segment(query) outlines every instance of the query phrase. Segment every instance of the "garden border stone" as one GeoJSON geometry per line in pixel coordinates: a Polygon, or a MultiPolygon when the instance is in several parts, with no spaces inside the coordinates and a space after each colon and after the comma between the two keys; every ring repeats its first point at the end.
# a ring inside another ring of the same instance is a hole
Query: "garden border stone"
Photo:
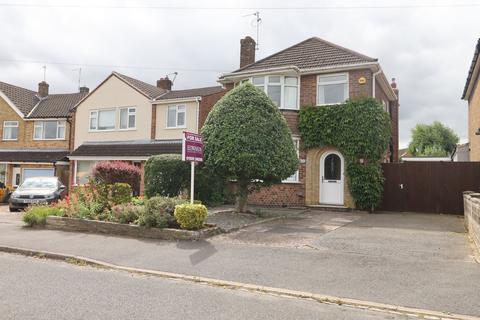
{"type": "Polygon", "coordinates": [[[139,238],[159,239],[166,240],[197,240],[204,239],[222,233],[221,229],[214,225],[206,224],[204,229],[198,230],[186,230],[167,228],[148,228],[135,225],[93,220],[89,220],[73,218],[53,216],[48,216],[46,220],[45,228],[52,230],[95,233],[113,235],[125,236],[139,238]]]}

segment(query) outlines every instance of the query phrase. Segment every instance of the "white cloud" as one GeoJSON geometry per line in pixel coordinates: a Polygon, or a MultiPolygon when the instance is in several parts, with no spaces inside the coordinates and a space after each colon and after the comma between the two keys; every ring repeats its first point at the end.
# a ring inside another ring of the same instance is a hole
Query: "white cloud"
{"type": "MultiPolygon", "coordinates": [[[[239,60],[239,39],[248,34],[255,36],[255,29],[252,25],[252,10],[177,10],[11,7],[0,6],[0,28],[2,35],[0,52],[0,80],[34,89],[43,76],[42,63],[9,62],[3,60],[42,61],[61,63],[76,63],[82,66],[83,83],[92,88],[98,84],[114,69],[152,83],[157,79],[174,71],[180,72],[174,87],[183,88],[215,84],[219,73],[237,68],[239,60]],[[116,66],[143,66],[147,69],[111,67],[116,66]]],[[[363,9],[339,10],[261,10],[260,49],[256,57],[261,58],[312,36],[318,36],[373,57],[378,58],[388,77],[397,77],[401,101],[400,126],[401,145],[408,144],[411,128],[418,123],[428,123],[438,119],[451,127],[463,138],[467,136],[466,103],[460,99],[475,43],[479,35],[474,27],[478,18],[475,8],[457,8],[363,9]]],[[[202,6],[215,7],[248,7],[338,5],[364,5],[433,4],[428,1],[349,1],[324,2],[296,1],[213,1],[201,1],[202,6]]],[[[48,64],[47,79],[53,92],[74,91],[77,86],[76,64],[48,64]]],[[[188,0],[175,2],[155,1],[82,1],[42,2],[42,4],[118,5],[183,6],[200,6],[198,1],[188,0]]]]}

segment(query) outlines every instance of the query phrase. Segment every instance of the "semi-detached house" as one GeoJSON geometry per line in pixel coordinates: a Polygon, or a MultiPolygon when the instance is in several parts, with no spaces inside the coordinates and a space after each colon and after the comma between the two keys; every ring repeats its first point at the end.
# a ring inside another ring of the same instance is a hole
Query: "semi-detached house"
{"type": "Polygon", "coordinates": [[[172,81],[167,77],[159,80],[153,85],[117,72],[113,72],[98,86],[78,103],[74,109],[74,118],[75,128],[73,138],[73,150],[69,157],[72,167],[70,183],[74,185],[86,184],[92,167],[96,162],[106,160],[120,160],[130,162],[142,168],[146,160],[153,155],[164,154],[181,153],[183,131],[198,133],[206,118],[211,108],[225,93],[223,87],[219,86],[181,90],[172,90],[172,81]]]}
{"type": "Polygon", "coordinates": [[[38,84],[38,91],[31,90],[3,82],[0,83],[0,185],[16,188],[26,177],[39,176],[58,176],[64,184],[68,185],[69,169],[69,163],[67,157],[70,150],[70,137],[72,124],[70,111],[88,92],[88,88],[82,87],[79,92],[63,94],[49,94],[49,84],[43,81],[38,84]]]}
{"type": "Polygon", "coordinates": [[[354,208],[355,204],[349,192],[348,181],[345,175],[345,162],[342,153],[334,146],[304,150],[298,128],[298,111],[305,106],[322,106],[339,104],[349,99],[374,96],[390,115],[392,127],[392,137],[389,148],[385,153],[385,162],[398,161],[398,116],[399,112],[398,91],[394,79],[389,83],[377,59],[359,53],[316,37],[310,38],[255,62],[255,41],[250,37],[241,40],[240,61],[239,69],[221,76],[219,82],[229,89],[247,80],[267,94],[282,112],[292,133],[299,157],[300,164],[296,173],[281,183],[254,193],[249,198],[249,203],[281,205],[333,205],[354,208]]]}

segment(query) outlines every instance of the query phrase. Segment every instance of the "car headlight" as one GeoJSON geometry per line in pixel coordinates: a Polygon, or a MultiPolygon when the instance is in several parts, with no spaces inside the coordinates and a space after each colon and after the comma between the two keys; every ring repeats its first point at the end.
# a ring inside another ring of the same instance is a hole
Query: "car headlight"
{"type": "Polygon", "coordinates": [[[19,197],[19,195],[15,192],[14,192],[9,196],[13,199],[18,199],[19,197]]]}
{"type": "Polygon", "coordinates": [[[51,199],[55,198],[55,193],[53,193],[45,195],[46,200],[47,199],[51,199]]]}

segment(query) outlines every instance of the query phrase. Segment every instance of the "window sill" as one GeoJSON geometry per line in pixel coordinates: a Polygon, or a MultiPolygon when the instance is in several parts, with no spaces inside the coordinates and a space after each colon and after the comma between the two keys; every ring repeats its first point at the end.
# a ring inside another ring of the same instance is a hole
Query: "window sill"
{"type": "Polygon", "coordinates": [[[136,131],[137,130],[136,126],[135,128],[120,129],[117,131],[136,131]]]}
{"type": "Polygon", "coordinates": [[[2,141],[18,141],[18,139],[2,139],[2,141]]]}
{"type": "Polygon", "coordinates": [[[101,132],[99,133],[104,132],[113,132],[117,130],[114,129],[109,129],[105,130],[88,130],[89,133],[96,133],[101,132]]]}
{"type": "Polygon", "coordinates": [[[59,138],[55,139],[33,139],[33,141],[66,141],[66,139],[64,138],[59,138]]]}
{"type": "Polygon", "coordinates": [[[183,127],[167,127],[164,129],[170,130],[180,129],[184,129],[188,128],[185,126],[181,126],[183,127]]]}
{"type": "Polygon", "coordinates": [[[299,181],[283,181],[280,183],[285,184],[301,184],[301,182],[299,181]]]}

